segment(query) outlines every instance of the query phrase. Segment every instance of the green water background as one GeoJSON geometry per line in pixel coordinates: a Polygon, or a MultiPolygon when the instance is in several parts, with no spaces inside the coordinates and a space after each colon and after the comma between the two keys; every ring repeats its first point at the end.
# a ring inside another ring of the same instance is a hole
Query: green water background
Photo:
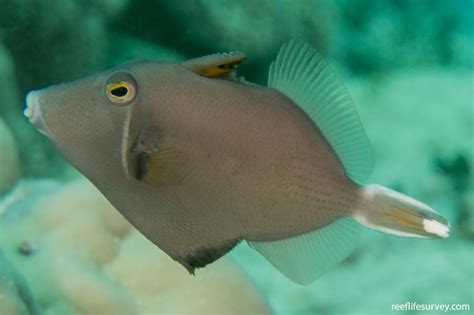
{"type": "MultiPolygon", "coordinates": [[[[345,0],[291,1],[287,0],[239,1],[184,0],[142,1],[123,0],[13,1],[0,0],[0,117],[12,132],[18,150],[19,178],[52,178],[66,181],[79,175],[57,153],[50,143],[23,118],[24,98],[28,91],[94,73],[133,59],[181,60],[219,52],[242,51],[249,57],[238,70],[248,80],[265,85],[269,63],[274,59],[279,48],[285,41],[295,38],[303,39],[318,49],[343,77],[359,111],[374,149],[376,165],[370,180],[404,192],[433,206],[451,221],[452,237],[445,241],[420,242],[367,232],[358,250],[340,267],[309,287],[301,287],[290,283],[246,247],[239,247],[229,255],[246,271],[276,314],[388,314],[392,303],[416,302],[423,303],[469,303],[474,306],[473,242],[474,238],[473,147],[473,123],[474,1],[345,0]]],[[[1,192],[6,196],[11,186],[1,192]]]]}

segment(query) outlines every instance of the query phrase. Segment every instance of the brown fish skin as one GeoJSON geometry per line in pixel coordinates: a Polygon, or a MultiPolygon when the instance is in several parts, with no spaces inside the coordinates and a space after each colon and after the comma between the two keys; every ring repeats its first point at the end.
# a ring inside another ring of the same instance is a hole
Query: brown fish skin
{"type": "Polygon", "coordinates": [[[133,62],[88,78],[28,93],[25,114],[38,130],[50,138],[69,161],[95,184],[116,208],[141,232],[191,272],[221,257],[243,239],[292,281],[301,284],[311,283],[350,254],[355,247],[360,224],[378,231],[404,237],[445,238],[449,236],[449,222],[427,205],[405,195],[376,184],[358,186],[369,176],[372,166],[371,149],[352,100],[337,75],[314,48],[302,42],[294,41],[284,44],[269,70],[269,88],[260,87],[236,76],[236,65],[246,59],[243,53],[215,54],[178,63],[154,62],[133,62]]]}
{"type": "Polygon", "coordinates": [[[84,174],[128,220],[148,238],[174,258],[186,266],[186,258],[189,254],[242,239],[258,241],[283,239],[322,227],[344,215],[350,215],[360,200],[359,187],[346,176],[339,160],[316,126],[299,107],[283,94],[271,88],[258,88],[231,81],[202,77],[176,63],[136,62],[88,78],[38,91],[31,98],[29,106],[39,106],[51,138],[68,161],[84,174]],[[185,180],[177,184],[152,186],[135,179],[133,166],[124,165],[124,158],[132,165],[137,156],[131,152],[138,136],[147,147],[175,147],[188,156],[190,165],[185,168],[185,180]],[[137,83],[138,94],[131,104],[124,106],[111,105],[104,96],[104,87],[110,75],[118,71],[127,71],[137,83]]]}

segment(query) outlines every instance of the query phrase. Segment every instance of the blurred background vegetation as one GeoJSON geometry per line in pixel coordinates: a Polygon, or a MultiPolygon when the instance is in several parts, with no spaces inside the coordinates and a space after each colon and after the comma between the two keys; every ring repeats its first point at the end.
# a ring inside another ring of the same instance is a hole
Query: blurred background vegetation
{"type": "Polygon", "coordinates": [[[241,72],[249,80],[265,85],[268,66],[281,44],[292,38],[302,38],[314,46],[349,74],[367,76],[402,68],[427,67],[447,67],[472,68],[474,52],[472,48],[473,34],[472,1],[414,0],[317,0],[313,1],[261,0],[226,1],[198,0],[175,1],[169,0],[46,0],[0,0],[0,75],[3,83],[0,89],[0,113],[12,130],[19,142],[22,172],[26,176],[62,175],[63,166],[60,159],[41,136],[35,133],[20,114],[24,104],[24,96],[28,91],[93,73],[132,59],[184,59],[219,52],[238,50],[247,54],[249,58],[242,66],[241,72]],[[45,165],[45,161],[53,161],[55,172],[45,165]]]}
{"type": "Polygon", "coordinates": [[[410,301],[441,303],[470,303],[474,308],[474,276],[472,243],[474,235],[473,125],[474,121],[474,0],[243,0],[0,0],[0,195],[7,196],[19,180],[37,178],[68,179],[79,176],[56,152],[47,139],[36,131],[22,114],[26,92],[73,79],[112,67],[131,59],[180,60],[219,52],[242,51],[249,57],[238,70],[248,80],[265,85],[269,64],[275,57],[280,46],[289,39],[300,38],[314,46],[326,57],[344,79],[357,107],[374,149],[376,165],[370,181],[389,186],[430,204],[450,219],[453,237],[441,242],[415,242],[372,233],[358,251],[337,271],[325,277],[309,288],[300,288],[288,283],[270,267],[240,247],[231,254],[261,290],[274,311],[280,314],[383,314],[391,303],[410,301]]]}

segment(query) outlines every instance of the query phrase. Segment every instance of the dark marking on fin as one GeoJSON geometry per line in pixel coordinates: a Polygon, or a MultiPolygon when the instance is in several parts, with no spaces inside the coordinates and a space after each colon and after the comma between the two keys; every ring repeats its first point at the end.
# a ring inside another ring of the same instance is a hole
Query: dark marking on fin
{"type": "Polygon", "coordinates": [[[221,78],[234,80],[236,78],[235,73],[237,66],[245,60],[246,60],[246,56],[242,53],[238,52],[232,52],[230,53],[214,54],[185,61],[181,63],[182,66],[202,76],[213,78],[221,78]]]}
{"type": "Polygon", "coordinates": [[[141,152],[137,157],[136,175],[136,179],[143,181],[144,178],[147,171],[146,169],[149,159],[147,154],[143,152],[141,152]]]}
{"type": "Polygon", "coordinates": [[[225,241],[214,247],[203,247],[192,251],[185,256],[177,259],[193,276],[196,268],[201,268],[213,262],[221,257],[227,253],[240,243],[241,239],[235,239],[231,240],[225,241]]]}
{"type": "Polygon", "coordinates": [[[154,186],[159,186],[176,185],[182,182],[190,173],[190,160],[188,155],[184,151],[171,147],[154,150],[150,152],[141,152],[137,158],[135,177],[139,180],[154,186]]]}

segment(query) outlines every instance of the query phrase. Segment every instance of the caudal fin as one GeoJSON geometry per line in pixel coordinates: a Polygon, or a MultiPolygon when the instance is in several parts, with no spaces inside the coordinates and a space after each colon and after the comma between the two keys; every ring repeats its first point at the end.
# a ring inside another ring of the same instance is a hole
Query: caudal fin
{"type": "Polygon", "coordinates": [[[447,220],[428,206],[410,197],[379,185],[367,185],[362,188],[363,205],[361,210],[357,211],[354,217],[359,223],[373,229],[398,236],[428,238],[445,238],[449,236],[449,225],[447,220]]]}

